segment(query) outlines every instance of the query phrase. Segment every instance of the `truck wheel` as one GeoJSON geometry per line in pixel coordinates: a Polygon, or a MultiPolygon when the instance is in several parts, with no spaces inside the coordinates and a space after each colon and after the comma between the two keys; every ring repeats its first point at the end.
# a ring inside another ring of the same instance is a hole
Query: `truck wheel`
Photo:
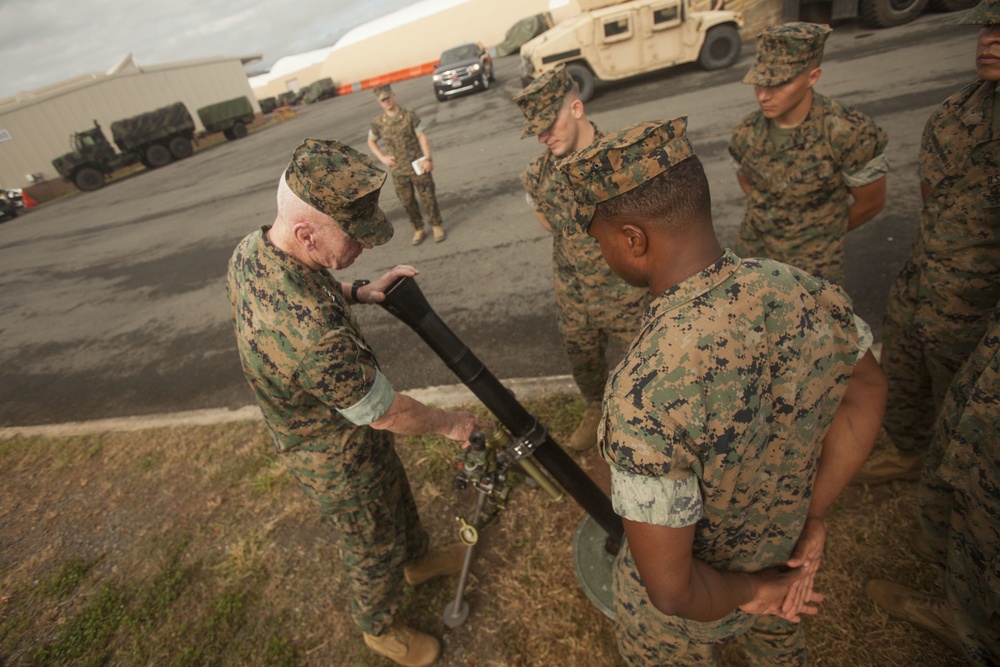
{"type": "Polygon", "coordinates": [[[104,184],[104,175],[98,170],[92,167],[85,167],[78,170],[74,176],[74,182],[78,189],[82,191],[93,191],[101,188],[104,184]]]}
{"type": "Polygon", "coordinates": [[[595,83],[594,77],[588,68],[582,65],[573,63],[566,66],[566,73],[575,80],[579,86],[581,101],[585,103],[591,99],[593,95],[595,83]]]}
{"type": "Polygon", "coordinates": [[[169,150],[174,159],[182,159],[191,156],[193,152],[191,141],[184,137],[173,137],[169,143],[169,150]]]}
{"type": "Polygon", "coordinates": [[[731,66],[739,57],[741,50],[741,40],[738,30],[731,23],[712,27],[706,35],[698,60],[700,66],[706,70],[715,70],[731,66]]]}
{"type": "Polygon", "coordinates": [[[861,0],[859,10],[861,22],[870,27],[879,28],[893,27],[907,23],[915,19],[924,9],[928,5],[928,0],[861,0]]]}
{"type": "Polygon", "coordinates": [[[146,163],[149,168],[157,168],[168,164],[172,158],[171,152],[167,147],[160,144],[153,144],[145,150],[146,163]]]}
{"type": "Polygon", "coordinates": [[[938,12],[953,12],[968,9],[970,9],[977,4],[977,0],[929,0],[929,9],[938,12]]]}
{"type": "Polygon", "coordinates": [[[232,127],[231,132],[234,139],[241,138],[247,136],[247,130],[245,125],[241,122],[236,122],[232,127]]]}

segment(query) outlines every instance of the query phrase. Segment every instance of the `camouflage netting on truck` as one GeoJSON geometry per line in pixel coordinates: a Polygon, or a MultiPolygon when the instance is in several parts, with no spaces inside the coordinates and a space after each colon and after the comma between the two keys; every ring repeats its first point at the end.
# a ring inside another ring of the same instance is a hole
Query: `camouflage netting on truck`
{"type": "Polygon", "coordinates": [[[153,142],[178,134],[193,133],[195,123],[183,103],[177,103],[129,118],[113,122],[110,126],[114,141],[122,151],[132,151],[153,142]]]}

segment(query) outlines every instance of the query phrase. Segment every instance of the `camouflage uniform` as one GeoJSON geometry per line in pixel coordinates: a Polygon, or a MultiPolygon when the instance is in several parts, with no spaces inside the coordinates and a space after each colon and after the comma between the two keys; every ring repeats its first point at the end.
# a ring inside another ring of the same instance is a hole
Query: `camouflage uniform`
{"type": "MultiPolygon", "coordinates": [[[[846,390],[854,366],[871,344],[870,330],[854,313],[849,299],[839,287],[767,258],[744,261],[728,250],[714,264],[662,293],[648,308],[637,338],[608,381],[599,439],[602,455],[610,463],[614,511],[630,520],[676,528],[696,524],[692,556],[717,569],[751,572],[786,563],[804,525],[823,437],[846,390]]],[[[703,623],[665,615],[653,607],[626,542],[616,560],[614,580],[619,650],[631,665],[715,664],[714,645],[736,638],[745,646],[751,665],[802,665],[806,657],[801,627],[775,617],[753,616],[738,609],[719,621],[703,623]]],[[[655,125],[636,126],[574,157],[570,175],[581,203],[594,205],[651,178],[694,153],[684,135],[684,120],[670,123],[667,143],[658,139],[637,159],[626,152],[646,140],[639,132],[659,132],[655,125]],[[612,176],[592,175],[602,165],[620,165],[612,176]]]]}
{"type": "Polygon", "coordinates": [[[393,115],[384,112],[373,121],[370,128],[369,137],[379,143],[385,153],[394,157],[396,164],[391,173],[395,191],[414,229],[423,229],[424,223],[417,202],[417,196],[431,226],[442,226],[442,221],[435,193],[435,186],[432,173],[416,174],[411,163],[424,155],[416,135],[424,130],[423,123],[417,114],[411,110],[399,106],[397,113],[393,115]]]}
{"type": "Polygon", "coordinates": [[[996,104],[996,83],[979,81],[964,88],[940,105],[926,124],[921,145],[920,168],[921,183],[929,190],[921,212],[920,225],[910,258],[904,266],[890,292],[884,324],[884,347],[881,362],[889,383],[889,397],[884,424],[895,446],[906,453],[926,452],[935,417],[954,374],[976,346],[984,332],[993,306],[1000,300],[1000,129],[991,122],[996,104]]]}
{"type": "Polygon", "coordinates": [[[998,302],[985,336],[955,378],[944,402],[921,478],[918,495],[922,511],[922,529],[931,544],[945,544],[945,587],[964,652],[972,664],[986,666],[1000,664],[1000,306],[998,302]],[[929,500],[933,509],[947,504],[951,512],[943,524],[936,513],[928,516],[925,510],[929,500]],[[942,492],[950,496],[942,502],[942,492]]]}
{"type": "MultiPolygon", "coordinates": [[[[814,275],[838,282],[843,281],[842,267],[851,188],[871,184],[883,177],[889,167],[885,156],[887,136],[869,117],[814,92],[813,104],[805,120],[790,132],[786,145],[776,145],[773,138],[774,124],[759,111],[746,116],[735,129],[728,149],[740,173],[750,183],[745,216],[739,228],[736,252],[743,257],[763,256],[792,264],[814,275]]],[[[767,87],[784,83],[802,71],[812,59],[821,56],[829,27],[795,23],[770,28],[758,37],[757,63],[743,81],[767,87]]]]}
{"type": "MultiPolygon", "coordinates": [[[[576,227],[573,212],[576,205],[566,176],[554,166],[558,159],[547,149],[530,162],[521,179],[530,205],[549,222],[553,232],[553,271],[559,331],[570,361],[573,377],[585,401],[593,404],[601,400],[608,374],[606,350],[609,337],[614,337],[625,350],[634,338],[643,312],[651,299],[648,291],[630,286],[613,273],[603,258],[598,243],[576,227]]],[[[554,122],[555,115],[546,116],[546,112],[558,111],[569,88],[559,78],[564,68],[560,67],[544,75],[514,98],[529,121],[543,119],[526,131],[524,137],[543,132],[554,122]]],[[[594,126],[595,140],[604,135],[594,126]]]]}
{"type": "MultiPolygon", "coordinates": [[[[418,562],[427,551],[428,537],[421,524],[404,469],[394,449],[392,434],[365,426],[383,414],[395,397],[343,296],[340,284],[327,271],[311,269],[274,246],[266,237],[267,226],[244,238],[230,260],[227,286],[243,370],[274,439],[275,451],[307,495],[317,504],[323,516],[340,531],[343,566],[353,592],[352,611],[357,624],[368,634],[379,635],[391,624],[403,591],[403,565],[418,562]]],[[[387,242],[392,232],[377,205],[378,189],[386,177],[363,156],[344,146],[363,166],[359,172],[377,177],[377,186],[335,182],[330,191],[301,176],[294,157],[286,173],[286,181],[299,198],[314,206],[332,195],[352,202],[329,213],[346,226],[346,216],[359,216],[375,222],[369,233],[352,230],[358,239],[373,244],[387,242]]],[[[308,139],[304,147],[318,144],[308,139]]]]}

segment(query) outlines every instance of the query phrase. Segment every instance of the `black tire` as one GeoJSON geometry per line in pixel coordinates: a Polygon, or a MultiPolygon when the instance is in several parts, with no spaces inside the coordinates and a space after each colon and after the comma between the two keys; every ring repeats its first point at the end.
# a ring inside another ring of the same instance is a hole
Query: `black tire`
{"type": "Polygon", "coordinates": [[[488,71],[484,70],[481,76],[481,86],[483,90],[488,90],[490,86],[490,77],[488,71]]]}
{"type": "Polygon", "coordinates": [[[83,167],[74,174],[74,182],[78,189],[82,191],[93,191],[102,188],[105,182],[103,173],[97,169],[92,167],[83,167]]]}
{"type": "Polygon", "coordinates": [[[861,0],[859,8],[860,21],[869,27],[882,28],[897,26],[910,22],[920,15],[928,4],[928,0],[861,0]]]}
{"type": "Polygon", "coordinates": [[[700,66],[707,71],[725,68],[734,64],[739,57],[741,50],[741,39],[737,28],[730,24],[723,24],[711,28],[706,35],[698,60],[700,66]]]}
{"type": "Polygon", "coordinates": [[[585,103],[591,99],[594,92],[595,80],[594,76],[588,68],[580,64],[573,63],[566,66],[566,71],[577,83],[579,87],[581,100],[585,103]]]}
{"type": "Polygon", "coordinates": [[[929,0],[928,7],[931,11],[940,12],[952,12],[970,9],[977,4],[977,0],[929,0]]]}
{"type": "Polygon", "coordinates": [[[241,138],[247,136],[247,129],[245,125],[241,122],[236,122],[231,129],[232,136],[235,139],[241,138]]]}
{"type": "Polygon", "coordinates": [[[169,143],[169,149],[173,159],[179,160],[191,156],[193,152],[193,148],[190,140],[184,137],[173,137],[169,143]]]}
{"type": "Polygon", "coordinates": [[[232,128],[226,128],[222,131],[224,135],[227,140],[234,140],[235,136],[233,135],[232,128]]]}
{"type": "Polygon", "coordinates": [[[172,159],[172,155],[169,148],[161,144],[152,144],[145,151],[146,163],[149,168],[154,169],[168,164],[172,159]]]}

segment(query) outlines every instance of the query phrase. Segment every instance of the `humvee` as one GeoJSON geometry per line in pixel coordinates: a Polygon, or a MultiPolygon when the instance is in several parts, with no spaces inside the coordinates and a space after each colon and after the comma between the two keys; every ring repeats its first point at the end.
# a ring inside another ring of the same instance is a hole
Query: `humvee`
{"type": "Polygon", "coordinates": [[[521,79],[523,85],[560,63],[565,63],[568,73],[579,83],[582,101],[591,99],[596,81],[613,81],[677,65],[696,61],[707,71],[731,66],[740,56],[741,42],[739,30],[743,24],[742,13],[724,10],[695,11],[691,9],[689,0],[579,0],[580,6],[587,10],[578,16],[564,20],[521,46],[521,79]]]}

